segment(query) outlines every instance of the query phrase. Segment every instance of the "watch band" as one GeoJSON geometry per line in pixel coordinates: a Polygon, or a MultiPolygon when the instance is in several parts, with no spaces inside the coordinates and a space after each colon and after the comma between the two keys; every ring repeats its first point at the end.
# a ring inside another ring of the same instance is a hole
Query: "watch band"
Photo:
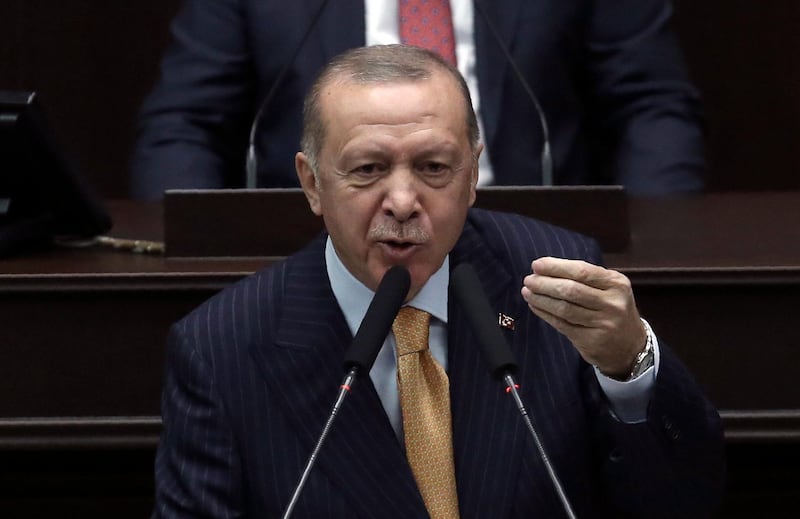
{"type": "Polygon", "coordinates": [[[647,334],[645,347],[637,356],[632,367],[630,374],[627,380],[631,380],[636,378],[641,375],[654,364],[654,356],[655,358],[653,335],[649,325],[642,320],[645,325],[646,333],[647,334]]]}

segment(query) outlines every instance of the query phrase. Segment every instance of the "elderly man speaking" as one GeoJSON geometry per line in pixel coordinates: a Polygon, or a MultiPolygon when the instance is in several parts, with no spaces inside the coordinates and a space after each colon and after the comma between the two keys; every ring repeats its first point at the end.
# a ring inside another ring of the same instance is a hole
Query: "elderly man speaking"
{"type": "Polygon", "coordinates": [[[410,273],[410,289],[369,374],[343,405],[293,510],[296,518],[454,518],[564,517],[564,504],[514,402],[489,375],[466,315],[449,292],[451,270],[462,264],[472,265],[494,311],[514,320],[503,332],[518,363],[517,378],[531,417],[576,517],[710,517],[721,499],[724,459],[720,417],[682,364],[639,315],[628,278],[600,266],[601,254],[592,239],[525,217],[474,209],[481,145],[468,90],[458,71],[437,55],[418,48],[394,45],[359,48],[341,55],[325,68],[305,100],[303,148],[294,162],[311,210],[323,218],[326,230],[302,250],[220,292],[171,328],[163,401],[163,431],[156,459],[156,517],[279,517],[285,509],[328,416],[342,373],[342,359],[386,271],[399,264],[410,273]]]}

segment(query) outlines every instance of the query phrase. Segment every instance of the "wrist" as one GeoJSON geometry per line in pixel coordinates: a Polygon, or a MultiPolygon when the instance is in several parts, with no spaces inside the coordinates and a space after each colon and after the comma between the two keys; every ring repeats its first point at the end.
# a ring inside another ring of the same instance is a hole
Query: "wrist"
{"type": "Polygon", "coordinates": [[[636,353],[631,363],[624,369],[614,373],[608,372],[601,370],[600,371],[604,376],[618,381],[625,382],[632,380],[640,376],[654,365],[655,350],[654,347],[654,336],[649,326],[642,318],[642,326],[645,333],[645,339],[644,344],[640,351],[636,353]]]}
{"type": "Polygon", "coordinates": [[[649,327],[650,326],[645,326],[646,334],[646,342],[644,348],[637,355],[632,366],[627,380],[631,380],[640,376],[654,365],[654,360],[655,356],[653,335],[649,327]]]}

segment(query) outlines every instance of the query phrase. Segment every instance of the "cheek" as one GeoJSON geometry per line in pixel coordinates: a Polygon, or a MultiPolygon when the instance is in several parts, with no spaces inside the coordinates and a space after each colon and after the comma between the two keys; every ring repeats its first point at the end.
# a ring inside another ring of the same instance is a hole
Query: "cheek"
{"type": "Polygon", "coordinates": [[[460,232],[469,204],[470,196],[469,192],[462,190],[449,193],[445,196],[440,197],[435,204],[428,204],[428,210],[432,223],[439,238],[444,239],[456,229],[460,232]]]}
{"type": "Polygon", "coordinates": [[[435,250],[437,255],[444,255],[448,254],[457,241],[461,233],[466,216],[467,207],[462,204],[441,204],[431,216],[433,231],[435,238],[435,250]]]}
{"type": "Polygon", "coordinates": [[[327,230],[337,244],[337,250],[346,250],[355,256],[363,254],[367,232],[372,218],[372,213],[368,210],[368,206],[362,203],[355,197],[347,197],[338,192],[335,197],[326,192],[322,197],[323,217],[327,230]]]}

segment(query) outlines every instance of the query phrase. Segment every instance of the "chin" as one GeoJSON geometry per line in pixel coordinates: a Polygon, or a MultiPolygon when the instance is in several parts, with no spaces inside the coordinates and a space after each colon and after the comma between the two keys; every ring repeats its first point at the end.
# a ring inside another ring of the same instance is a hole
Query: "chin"
{"type": "Polygon", "coordinates": [[[436,271],[431,271],[424,266],[408,267],[411,279],[411,282],[408,295],[407,300],[413,298],[432,275],[436,271]]]}
{"type": "Polygon", "coordinates": [[[370,271],[370,274],[373,278],[375,286],[370,288],[375,291],[383,277],[389,269],[397,265],[405,267],[409,271],[411,282],[408,295],[406,301],[415,296],[429,278],[435,273],[436,269],[431,269],[428,265],[413,261],[407,264],[403,262],[399,262],[385,261],[378,267],[370,271]]]}

